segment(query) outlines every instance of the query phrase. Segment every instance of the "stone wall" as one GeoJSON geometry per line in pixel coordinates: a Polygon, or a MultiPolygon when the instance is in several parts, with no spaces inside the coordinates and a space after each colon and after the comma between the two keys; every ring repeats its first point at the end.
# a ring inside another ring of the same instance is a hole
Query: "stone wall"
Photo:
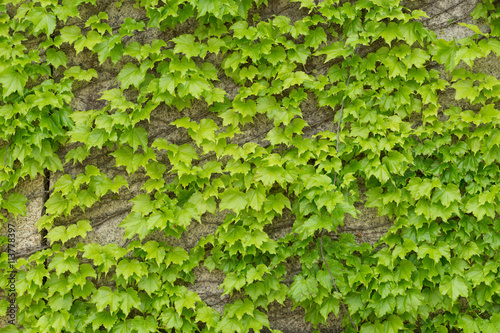
{"type": "MultiPolygon", "coordinates": [[[[111,177],[119,174],[128,179],[131,188],[120,191],[120,196],[108,195],[85,211],[76,210],[67,218],[56,221],[56,225],[71,225],[82,219],[88,219],[95,228],[85,239],[85,243],[96,242],[100,244],[114,243],[124,246],[124,229],[117,226],[130,211],[132,204],[129,200],[139,193],[146,174],[139,171],[130,178],[123,167],[115,167],[114,158],[104,149],[96,151],[81,164],[74,165],[69,163],[64,166],[64,173],[73,176],[83,171],[86,165],[94,165],[111,177]]],[[[55,173],[47,177],[39,176],[33,180],[23,180],[16,189],[29,198],[26,216],[15,219],[9,217],[8,223],[15,224],[18,250],[25,257],[43,247],[43,239],[35,224],[42,215],[47,181],[51,186],[63,173],[55,173]]],[[[100,66],[96,55],[92,55],[88,49],[75,56],[73,48],[68,48],[68,66],[78,65],[84,69],[95,68],[100,76],[89,83],[78,84],[74,92],[75,97],[71,105],[74,110],[89,110],[102,108],[106,102],[99,99],[102,91],[117,87],[116,78],[121,69],[129,60],[125,57],[115,65],[108,60],[100,66]]],[[[475,0],[405,1],[411,9],[423,9],[430,17],[422,20],[424,25],[434,30],[439,38],[449,40],[462,38],[471,35],[472,31],[456,24],[460,22],[473,23],[470,14],[479,1],[475,0]]],[[[194,120],[211,117],[219,126],[222,121],[207,110],[206,104],[196,104],[180,113],[163,105],[152,112],[151,122],[144,121],[139,124],[148,130],[150,144],[157,138],[165,138],[174,143],[188,143],[192,141],[184,129],[179,129],[169,124],[176,119],[187,116],[194,120]]],[[[355,204],[362,213],[358,220],[347,215],[344,226],[338,231],[355,233],[357,241],[374,244],[390,227],[391,221],[386,217],[379,217],[375,208],[364,208],[363,201],[355,204]]],[[[133,7],[135,1],[125,1],[118,10],[112,0],[97,1],[97,7],[86,5],[79,7],[81,19],[72,19],[67,23],[82,26],[88,17],[103,11],[108,13],[110,26],[118,28],[125,18],[145,19],[145,13],[133,7]]],[[[168,238],[162,233],[151,234],[144,241],[152,239],[188,249],[193,247],[199,238],[213,233],[223,221],[223,213],[213,215],[205,214],[202,218],[202,223],[192,223],[180,239],[168,238]]],[[[225,303],[230,299],[227,295],[221,298],[222,290],[217,289],[224,279],[223,272],[212,272],[200,267],[195,272],[195,284],[189,287],[201,296],[214,309],[222,311],[225,303]]],[[[292,311],[292,305],[287,303],[285,307],[277,305],[269,309],[269,318],[272,328],[288,332],[312,332],[312,326],[304,322],[304,311],[300,307],[292,311]]],[[[320,131],[333,130],[333,112],[326,108],[318,108],[312,98],[301,106],[304,118],[310,126],[305,136],[310,136],[320,131]]],[[[259,10],[262,18],[276,14],[288,16],[293,20],[306,14],[299,4],[281,0],[269,0],[269,6],[259,10]]],[[[243,133],[234,140],[239,143],[250,142],[261,143],[272,126],[268,119],[263,117],[244,127],[243,133]]],[[[157,28],[135,34],[128,42],[148,43],[155,39],[170,39],[180,34],[193,32],[193,25],[183,24],[171,31],[161,32],[157,28]]],[[[293,217],[288,210],[266,230],[272,238],[277,239],[292,231],[293,217]]],[[[491,56],[476,62],[477,70],[500,77],[500,64],[497,57],[491,56]]],[[[233,98],[237,91],[236,83],[221,74],[219,85],[233,98]]],[[[340,319],[331,317],[330,325],[321,327],[321,332],[341,332],[340,319]]],[[[61,148],[59,154],[62,160],[72,145],[61,148]]],[[[441,99],[453,101],[444,92],[441,99]]],[[[300,266],[291,266],[291,272],[300,270],[300,266]]],[[[56,73],[56,79],[63,74],[61,67],[56,73]]],[[[0,328],[5,324],[5,318],[0,318],[0,328]]],[[[0,233],[6,235],[6,222],[0,233]]],[[[220,65],[220,59],[211,59],[212,62],[220,65]]],[[[361,192],[364,184],[360,184],[361,192]]],[[[487,27],[480,27],[486,31],[487,27]]]]}

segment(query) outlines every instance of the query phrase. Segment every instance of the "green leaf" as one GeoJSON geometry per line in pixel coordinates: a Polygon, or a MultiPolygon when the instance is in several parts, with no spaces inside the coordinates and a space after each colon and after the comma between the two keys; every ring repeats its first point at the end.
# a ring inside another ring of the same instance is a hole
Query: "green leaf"
{"type": "Polygon", "coordinates": [[[76,79],[74,80],[89,81],[93,78],[97,78],[98,77],[97,72],[95,69],[91,68],[87,70],[83,70],[78,66],[73,66],[69,68],[64,72],[65,77],[72,77],[76,79]]]}
{"type": "Polygon", "coordinates": [[[173,263],[174,264],[180,265],[185,261],[189,260],[189,256],[187,252],[183,248],[179,247],[175,247],[167,251],[165,258],[165,264],[168,266],[173,263]]]}
{"type": "Polygon", "coordinates": [[[123,320],[125,321],[118,321],[113,327],[112,333],[133,333],[134,331],[132,328],[132,320],[128,319],[123,320]]]}
{"type": "Polygon", "coordinates": [[[6,209],[15,216],[19,215],[26,216],[26,206],[27,198],[23,195],[19,193],[13,193],[8,196],[7,200],[1,201],[3,208],[6,209]]]}
{"type": "Polygon", "coordinates": [[[317,280],[312,277],[304,278],[301,274],[294,277],[294,281],[290,287],[289,294],[292,299],[296,302],[300,302],[304,300],[309,299],[316,297],[318,290],[318,285],[317,280]]]}
{"type": "Polygon", "coordinates": [[[468,315],[464,314],[462,315],[461,315],[458,321],[458,327],[462,329],[463,329],[464,333],[477,333],[481,332],[478,325],[478,320],[468,315]]]}
{"type": "Polygon", "coordinates": [[[128,215],[119,225],[125,229],[125,239],[132,238],[136,234],[138,234],[141,241],[150,231],[148,228],[146,218],[142,216],[140,212],[135,212],[128,215]]]}
{"type": "Polygon", "coordinates": [[[375,301],[373,305],[374,311],[376,315],[381,319],[384,315],[392,313],[394,309],[396,304],[396,299],[392,296],[388,296],[386,297],[375,301]]]}
{"type": "Polygon", "coordinates": [[[432,200],[433,201],[439,200],[445,207],[449,206],[451,202],[456,201],[460,203],[461,199],[461,196],[460,191],[457,185],[453,184],[447,184],[446,187],[437,189],[435,190],[433,195],[432,200]]]}
{"type": "Polygon", "coordinates": [[[55,29],[56,25],[56,18],[55,14],[51,12],[47,12],[45,8],[39,7],[34,7],[26,17],[29,21],[33,22],[34,32],[37,37],[40,32],[44,32],[48,38],[52,34],[55,29]]]}
{"type": "Polygon", "coordinates": [[[113,326],[118,318],[107,311],[101,311],[103,312],[92,313],[92,314],[88,319],[88,323],[92,323],[92,327],[94,331],[98,331],[102,324],[109,332],[113,326]]]}
{"type": "Polygon", "coordinates": [[[58,192],[54,192],[49,199],[45,204],[48,213],[52,215],[60,215],[65,211],[68,206],[68,201],[58,192]]]}
{"type": "Polygon", "coordinates": [[[289,199],[285,197],[282,193],[279,193],[275,195],[270,195],[267,199],[265,206],[265,211],[267,212],[273,210],[278,214],[280,215],[282,214],[282,210],[286,207],[291,210],[291,207],[289,199]]]}
{"type": "Polygon", "coordinates": [[[145,275],[146,273],[146,269],[144,268],[144,264],[141,264],[138,260],[134,259],[132,260],[126,259],[122,259],[118,264],[116,270],[117,277],[118,276],[123,276],[128,281],[129,277],[134,276],[134,275],[139,278],[145,275]]]}
{"type": "Polygon", "coordinates": [[[57,179],[57,180],[54,186],[54,190],[60,192],[64,195],[67,195],[73,188],[73,180],[71,176],[67,174],[66,174],[57,179]]]}
{"type": "Polygon", "coordinates": [[[447,274],[442,280],[439,287],[440,292],[444,295],[446,294],[451,297],[454,302],[459,296],[467,297],[469,293],[469,289],[467,285],[461,277],[457,276],[452,277],[447,274]]]}
{"type": "Polygon", "coordinates": [[[70,310],[73,300],[73,298],[71,294],[62,295],[58,293],[55,293],[50,299],[48,303],[49,307],[50,306],[51,311],[70,310]]]}
{"type": "Polygon", "coordinates": [[[399,331],[404,329],[404,325],[403,322],[399,316],[394,315],[390,315],[386,321],[384,321],[384,333],[398,333],[399,331]]]}
{"type": "Polygon", "coordinates": [[[60,31],[61,37],[63,42],[73,43],[75,41],[80,37],[81,37],[81,31],[79,27],[75,25],[70,25],[68,26],[64,26],[60,31]]]}
{"type": "Polygon", "coordinates": [[[132,325],[138,333],[144,333],[157,332],[158,324],[154,317],[150,315],[149,315],[145,318],[141,316],[135,316],[132,322],[132,325]]]}
{"type": "Polygon", "coordinates": [[[221,200],[219,207],[220,210],[228,209],[232,210],[236,213],[238,213],[242,210],[249,204],[248,199],[246,194],[242,192],[235,188],[225,190],[222,194],[218,195],[221,200]]]}
{"type": "Polygon", "coordinates": [[[46,55],[47,59],[47,63],[48,63],[54,66],[56,70],[59,66],[61,66],[66,67],[67,61],[68,60],[64,52],[60,51],[56,51],[55,49],[51,48],[49,50],[48,48],[46,55]]]}
{"type": "Polygon", "coordinates": [[[175,308],[167,308],[166,310],[162,311],[161,316],[160,314],[161,322],[165,325],[161,326],[164,327],[168,330],[169,329],[173,329],[180,330],[183,324],[183,320],[179,315],[174,309],[175,308]]]}
{"type": "Polygon", "coordinates": [[[130,201],[134,203],[134,205],[132,209],[133,212],[138,212],[145,216],[152,212],[154,208],[154,202],[151,202],[151,199],[149,194],[140,194],[130,201]]]}
{"type": "Polygon", "coordinates": [[[331,231],[335,229],[339,222],[330,216],[326,214],[319,215],[315,214],[301,224],[294,225],[294,232],[297,232],[303,239],[313,235],[316,231],[324,229],[331,231]]]}
{"type": "Polygon", "coordinates": [[[324,47],[320,50],[314,53],[315,56],[324,55],[325,53],[326,57],[325,62],[329,62],[328,61],[338,57],[345,57],[348,53],[342,42],[335,42],[330,45],[326,47],[324,47]]]}
{"type": "Polygon", "coordinates": [[[121,81],[121,89],[128,89],[130,85],[132,85],[137,88],[138,88],[140,84],[144,79],[144,73],[135,65],[131,63],[127,63],[120,72],[117,77],[117,81],[121,81]]]}
{"type": "Polygon", "coordinates": [[[0,333],[19,333],[21,332],[15,325],[11,324],[4,327],[5,328],[0,329],[0,333]]]}
{"type": "Polygon", "coordinates": [[[3,88],[3,94],[5,97],[11,94],[16,91],[19,95],[23,95],[24,87],[28,80],[28,76],[23,70],[19,71],[13,67],[9,66],[0,73],[0,82],[3,88]]]}
{"type": "Polygon", "coordinates": [[[373,323],[366,323],[361,326],[361,328],[360,332],[363,333],[385,333],[384,328],[384,327],[381,323],[377,322],[373,323]]]}
{"type": "Polygon", "coordinates": [[[223,287],[224,291],[222,295],[226,295],[227,294],[232,293],[233,289],[239,290],[245,285],[246,281],[246,279],[244,275],[238,274],[234,272],[229,272],[231,273],[226,274],[226,276],[223,283],[219,288],[219,289],[223,287]]]}
{"type": "Polygon", "coordinates": [[[339,306],[340,304],[338,299],[334,297],[329,297],[325,300],[324,298],[321,304],[320,311],[319,311],[325,320],[328,318],[329,314],[333,312],[334,315],[337,316],[339,312],[339,306]]]}
{"type": "Polygon", "coordinates": [[[247,298],[242,301],[243,300],[237,300],[232,304],[227,307],[227,310],[225,308],[225,312],[227,311],[227,315],[230,317],[237,316],[238,320],[242,320],[242,319],[245,314],[252,315],[254,310],[254,305],[250,299],[247,298]]]}
{"type": "Polygon", "coordinates": [[[182,53],[189,59],[199,55],[201,50],[199,43],[195,42],[195,37],[191,34],[184,34],[171,40],[175,43],[174,53],[182,53]]]}
{"type": "Polygon", "coordinates": [[[125,315],[127,316],[133,308],[138,309],[139,309],[140,305],[141,305],[141,301],[138,295],[137,291],[131,288],[127,288],[126,290],[121,290],[121,291],[117,293],[117,295],[120,300],[120,308],[125,315]]]}
{"type": "Polygon", "coordinates": [[[106,286],[102,286],[92,295],[91,302],[95,304],[99,312],[103,312],[105,308],[109,305],[111,314],[115,314],[119,308],[120,298],[117,293],[114,293],[110,288],[106,286]]]}
{"type": "Polygon", "coordinates": [[[283,178],[285,174],[285,172],[283,168],[279,166],[269,166],[271,167],[267,167],[259,168],[257,173],[256,174],[256,180],[261,181],[264,185],[265,186],[271,186],[276,182],[280,183],[281,184],[284,180],[283,178]]]}
{"type": "Polygon", "coordinates": [[[323,28],[319,27],[315,28],[317,29],[311,30],[310,30],[305,39],[305,45],[313,48],[313,50],[317,48],[321,43],[326,43],[327,41],[327,37],[325,32],[323,28]]]}
{"type": "Polygon", "coordinates": [[[155,274],[149,274],[147,275],[142,277],[138,284],[138,287],[143,290],[149,295],[152,296],[153,293],[160,289],[161,285],[161,281],[159,276],[155,274]]]}

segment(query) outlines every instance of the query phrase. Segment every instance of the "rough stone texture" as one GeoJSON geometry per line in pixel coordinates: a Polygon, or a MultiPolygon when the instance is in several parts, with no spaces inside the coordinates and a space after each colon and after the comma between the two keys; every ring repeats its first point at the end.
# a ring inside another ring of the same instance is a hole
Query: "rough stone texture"
{"type": "MultiPolygon", "coordinates": [[[[86,218],[93,224],[99,224],[87,236],[85,243],[97,242],[101,244],[114,243],[124,245],[124,229],[117,226],[131,209],[132,203],[128,201],[139,193],[146,176],[139,171],[130,178],[123,167],[115,167],[114,159],[106,150],[96,151],[85,160],[84,165],[67,163],[64,168],[64,173],[74,176],[84,171],[85,165],[95,165],[110,177],[120,174],[129,181],[130,189],[121,190],[118,198],[109,194],[84,212],[77,208],[68,218],[56,221],[56,225],[69,225],[86,218]]],[[[81,111],[100,109],[106,105],[105,101],[99,100],[101,92],[119,86],[115,79],[122,67],[133,59],[126,56],[115,65],[108,59],[102,65],[88,49],[75,56],[73,48],[67,48],[68,66],[80,66],[84,69],[95,68],[100,78],[89,83],[77,83],[74,91],[75,97],[71,105],[74,110],[81,111]]],[[[460,22],[471,23],[470,13],[480,0],[449,0],[435,1],[421,0],[404,2],[409,8],[425,10],[430,18],[421,20],[424,25],[434,30],[439,38],[449,40],[471,36],[473,31],[456,23],[460,22]]],[[[157,138],[166,138],[171,142],[179,144],[192,142],[185,129],[179,129],[169,124],[176,119],[187,116],[196,121],[208,117],[221,126],[221,120],[208,110],[208,106],[203,102],[193,102],[192,106],[181,113],[174,108],[161,106],[152,112],[150,122],[144,121],[139,124],[148,130],[150,144],[157,138]]],[[[16,238],[19,251],[29,251],[40,247],[42,239],[34,223],[41,217],[43,204],[42,195],[36,194],[44,189],[43,177],[39,176],[36,180],[20,182],[16,190],[26,195],[33,195],[28,204],[28,215],[15,220],[9,216],[9,222],[17,225],[16,238]]],[[[365,197],[363,184],[359,184],[361,201],[355,204],[361,213],[358,220],[346,215],[345,225],[337,231],[354,233],[359,243],[366,242],[373,244],[385,233],[392,223],[388,217],[378,217],[376,209],[364,207],[365,197]]],[[[85,31],[84,22],[91,16],[103,11],[109,15],[109,22],[115,33],[126,16],[141,20],[145,18],[145,13],[133,7],[134,1],[125,1],[118,10],[113,1],[106,0],[97,2],[97,7],[86,5],[80,6],[81,20],[74,18],[67,23],[80,26],[85,31]]],[[[227,295],[221,298],[222,290],[218,289],[224,278],[224,274],[216,270],[211,273],[203,267],[195,270],[195,284],[188,287],[200,295],[208,304],[221,313],[225,304],[232,298],[227,295]]],[[[160,232],[147,236],[145,240],[165,241],[170,245],[191,249],[199,238],[214,233],[223,220],[224,214],[219,213],[215,215],[205,214],[202,218],[202,225],[194,221],[180,239],[168,238],[160,232]]],[[[304,323],[304,310],[299,307],[292,311],[292,302],[287,302],[285,307],[274,303],[270,306],[268,314],[272,329],[279,329],[285,332],[312,332],[312,325],[304,323]]],[[[320,131],[333,130],[334,113],[330,108],[316,108],[316,102],[311,98],[301,105],[304,118],[310,126],[303,136],[308,137],[320,131]]],[[[249,16],[258,12],[263,20],[275,15],[284,15],[290,17],[292,23],[308,12],[300,8],[300,4],[281,0],[270,0],[267,8],[253,9],[249,16]]],[[[160,38],[167,41],[180,34],[193,32],[197,25],[190,21],[166,32],[152,29],[134,35],[126,41],[144,44],[160,38]]],[[[265,117],[257,118],[253,124],[246,124],[232,142],[241,144],[249,141],[261,144],[272,125],[265,117]]],[[[287,209],[283,216],[264,229],[274,240],[283,237],[292,230],[294,218],[287,209]]],[[[485,59],[478,60],[474,69],[499,77],[500,65],[498,58],[491,55],[485,59]]],[[[217,86],[229,93],[232,100],[239,90],[234,82],[220,72],[217,86]]],[[[331,315],[328,327],[320,326],[320,332],[341,332],[341,321],[331,315]]],[[[453,91],[444,91],[440,97],[442,103],[447,104],[454,100],[453,91]]],[[[317,69],[319,74],[324,74],[329,69],[309,62],[305,70],[317,69]]],[[[61,159],[73,146],[66,146],[59,152],[61,159]]],[[[63,173],[51,175],[51,186],[63,173]]],[[[291,272],[300,271],[300,264],[291,266],[291,272]]],[[[206,60],[220,65],[220,60],[214,58],[206,60]]],[[[63,69],[56,70],[56,78],[62,76],[63,69]]],[[[7,223],[3,225],[0,235],[5,235],[7,223]]],[[[133,93],[127,92],[126,98],[133,100],[133,93]]],[[[6,318],[0,318],[0,327],[4,326],[6,318]]],[[[459,102],[459,106],[467,109],[468,104],[459,102]]],[[[484,32],[489,27],[479,26],[484,32]]],[[[76,244],[75,239],[66,246],[76,244]]]]}

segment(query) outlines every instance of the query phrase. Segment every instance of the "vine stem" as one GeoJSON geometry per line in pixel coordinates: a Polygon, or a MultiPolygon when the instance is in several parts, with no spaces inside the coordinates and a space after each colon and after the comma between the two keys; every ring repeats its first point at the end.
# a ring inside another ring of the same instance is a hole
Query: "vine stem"
{"type": "MultiPolygon", "coordinates": [[[[324,227],[321,233],[320,240],[320,244],[321,256],[324,263],[328,271],[334,286],[336,292],[340,294],[333,275],[328,264],[324,255],[323,244],[323,238],[325,231],[324,227]]],[[[339,144],[339,136],[341,124],[343,113],[345,98],[345,94],[342,99],[338,123],[336,131],[337,137],[336,150],[338,156],[339,144]]],[[[344,310],[347,314],[351,323],[354,328],[356,332],[359,332],[358,328],[354,322],[347,309],[346,305],[341,301],[342,306],[344,310]]],[[[348,67],[347,72],[347,79],[346,88],[348,88],[350,83],[350,67],[348,67]]],[[[337,182],[337,174],[335,171],[334,178],[334,184],[338,183],[337,182]]],[[[354,54],[356,54],[359,46],[354,49],[354,54]]],[[[345,48],[345,43],[344,46],[345,48]]]]}
{"type": "MultiPolygon", "coordinates": [[[[336,140],[337,138],[336,147],[336,151],[338,155],[339,145],[339,137],[340,129],[343,113],[345,98],[345,94],[342,99],[341,105],[339,118],[336,131],[336,140]]],[[[350,67],[348,67],[347,74],[348,77],[347,80],[346,88],[348,88],[350,83],[350,67]]],[[[337,174],[335,171],[334,178],[334,186],[337,182],[337,174]]],[[[356,54],[358,49],[358,47],[356,47],[355,51],[354,49],[354,54],[356,54]]]]}
{"type": "MultiPolygon", "coordinates": [[[[325,264],[332,280],[334,288],[337,293],[340,293],[335,281],[335,280],[328,264],[324,255],[323,246],[323,238],[325,231],[325,229],[323,229],[320,238],[320,246],[321,254],[323,261],[325,264]]],[[[346,307],[344,303],[344,302],[341,301],[344,310],[347,314],[350,320],[352,325],[357,332],[359,330],[358,329],[346,307]]]]}

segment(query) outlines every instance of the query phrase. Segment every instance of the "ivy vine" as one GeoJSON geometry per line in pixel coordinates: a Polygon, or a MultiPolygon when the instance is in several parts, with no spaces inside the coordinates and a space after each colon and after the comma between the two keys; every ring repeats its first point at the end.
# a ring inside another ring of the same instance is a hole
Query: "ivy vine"
{"type": "MultiPolygon", "coordinates": [[[[27,197],[16,190],[20,180],[61,173],[49,191],[44,214],[37,222],[38,231],[46,230],[50,244],[16,263],[17,321],[0,332],[190,332],[245,332],[271,329],[267,313],[270,304],[289,301],[305,310],[305,319],[317,328],[330,317],[342,315],[345,332],[500,332],[500,184],[499,78],[473,69],[476,59],[500,56],[500,7],[491,0],[483,0],[471,14],[477,24],[464,24],[474,35],[455,42],[439,39],[419,21],[426,13],[402,7],[399,0],[295,0],[302,14],[297,20],[279,14],[263,18],[256,14],[269,5],[267,0],[136,0],[134,6],[145,14],[145,19],[126,17],[120,26],[113,26],[106,11],[82,20],[79,8],[98,8],[97,0],[29,1],[14,0],[0,3],[0,222],[26,215],[27,197]],[[137,172],[145,173],[146,181],[132,200],[133,208],[119,225],[125,229],[126,246],[84,242],[97,223],[82,219],[73,224],[62,223],[74,212],[88,210],[103,198],[123,193],[137,172]],[[84,111],[71,107],[77,85],[99,79],[100,72],[73,62],[79,54],[90,54],[100,64],[121,64],[115,87],[101,92],[104,108],[84,111]],[[347,214],[358,217],[356,206],[366,196],[365,207],[372,207],[394,223],[376,245],[358,244],[351,233],[337,233],[347,214]],[[196,282],[193,269],[201,266],[224,273],[223,293],[234,296],[221,315],[188,287],[196,282]],[[217,212],[227,213],[214,233],[202,238],[189,250],[144,238],[158,231],[178,239],[191,224],[217,212]],[[173,142],[147,132],[153,110],[166,106],[181,113],[170,125],[190,136],[191,142],[173,142]],[[303,103],[310,100],[335,114],[329,120],[335,129],[308,136],[303,131],[313,127],[302,115],[303,103]],[[272,127],[261,144],[236,140],[244,127],[259,117],[268,119],[272,127]],[[293,231],[278,239],[271,238],[264,229],[285,213],[293,215],[293,231]],[[152,31],[171,32],[184,24],[192,26],[190,32],[146,43],[131,41],[136,34],[152,31]],[[111,176],[88,161],[98,151],[113,157],[117,168],[127,175],[111,176]],[[203,103],[210,114],[194,120],[181,114],[195,103],[203,103]],[[287,271],[287,262],[297,259],[302,267],[296,276],[287,271]],[[222,77],[239,85],[237,93],[223,90],[222,77]],[[74,177],[64,171],[67,164],[86,166],[74,177]],[[450,90],[456,102],[444,105],[439,96],[450,90]],[[62,147],[72,148],[62,157],[62,147]]],[[[6,251],[0,257],[0,272],[5,273],[12,267],[6,251]]],[[[9,283],[7,274],[2,274],[0,288],[5,290],[9,283]]],[[[0,314],[5,316],[9,302],[1,299],[0,314]]],[[[8,237],[1,236],[0,245],[7,247],[8,237]]]]}

